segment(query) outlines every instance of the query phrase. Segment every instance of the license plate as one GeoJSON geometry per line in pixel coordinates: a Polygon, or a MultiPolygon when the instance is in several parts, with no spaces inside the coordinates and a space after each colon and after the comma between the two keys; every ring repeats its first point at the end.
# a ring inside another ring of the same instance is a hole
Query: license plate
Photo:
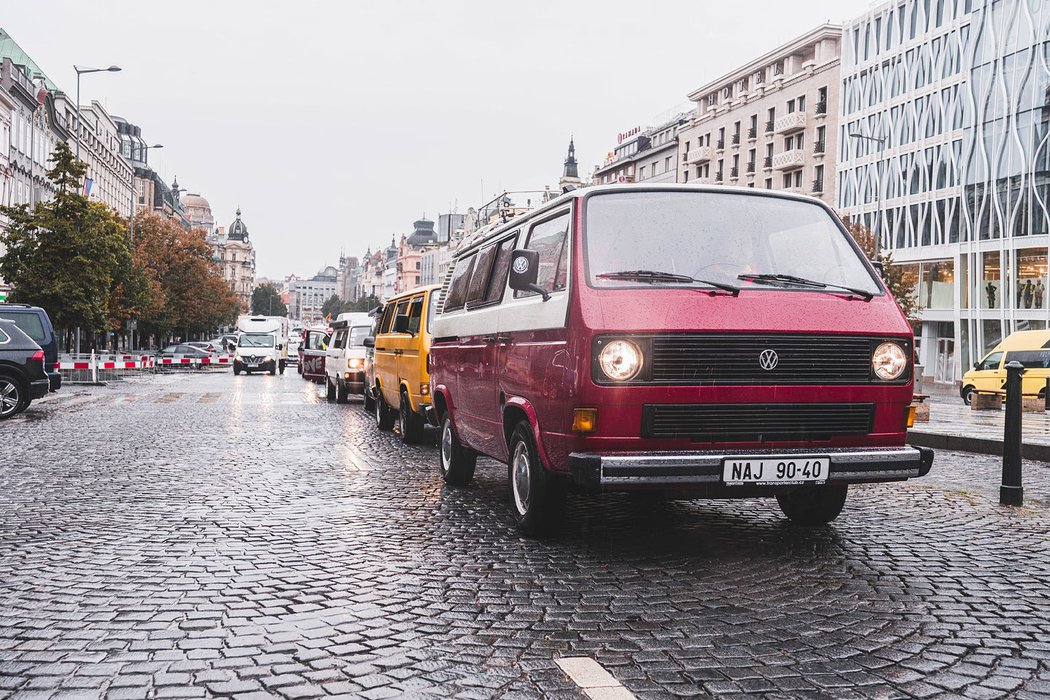
{"type": "Polygon", "coordinates": [[[249,368],[258,368],[260,364],[256,363],[250,363],[246,366],[249,368]]]}
{"type": "Polygon", "coordinates": [[[728,485],[759,484],[781,484],[786,485],[808,483],[825,483],[830,472],[830,458],[825,456],[784,456],[780,457],[760,456],[751,457],[741,456],[725,458],[723,464],[723,481],[728,485]]]}

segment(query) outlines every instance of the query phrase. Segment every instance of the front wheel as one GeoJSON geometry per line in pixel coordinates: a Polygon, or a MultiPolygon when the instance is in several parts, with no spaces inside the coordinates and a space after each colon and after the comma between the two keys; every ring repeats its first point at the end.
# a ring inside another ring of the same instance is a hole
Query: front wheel
{"type": "Polygon", "coordinates": [[[382,431],[388,431],[392,429],[397,416],[386,404],[381,392],[378,388],[375,390],[376,396],[374,404],[375,410],[374,412],[378,429],[382,431]]]}
{"type": "Polygon", "coordinates": [[[442,422],[441,431],[440,456],[440,467],[444,482],[452,486],[464,486],[472,480],[476,469],[477,453],[470,449],[462,446],[453,428],[450,413],[446,412],[442,422]]]}
{"type": "Polygon", "coordinates": [[[270,376],[275,376],[277,371],[277,366],[278,365],[274,364],[269,371],[270,376]]]}
{"type": "Polygon", "coordinates": [[[551,535],[557,532],[564,514],[566,492],[564,484],[545,470],[540,460],[529,422],[521,420],[514,429],[509,446],[508,472],[511,492],[511,504],[517,529],[524,535],[531,537],[541,537],[551,535]]]}
{"type": "Polygon", "coordinates": [[[366,386],[363,391],[362,395],[363,397],[363,401],[362,405],[364,410],[367,412],[373,412],[375,409],[375,400],[372,396],[371,392],[366,386]]]}
{"type": "Polygon", "coordinates": [[[0,375],[0,420],[8,418],[16,414],[28,406],[27,393],[23,390],[19,381],[12,377],[4,375],[0,375]]]}
{"type": "Polygon", "coordinates": [[[281,360],[279,364],[279,371],[281,375],[283,375],[285,371],[286,367],[286,362],[285,360],[281,360]]]}
{"type": "Polygon", "coordinates": [[[349,397],[349,390],[346,384],[337,380],[336,383],[336,402],[340,404],[344,404],[348,403],[349,397]]]}
{"type": "Polygon", "coordinates": [[[336,391],[331,378],[326,376],[325,380],[326,388],[326,400],[330,402],[336,398],[336,391]]]}
{"type": "Polygon", "coordinates": [[[412,410],[409,398],[406,392],[402,391],[400,397],[400,402],[398,414],[399,427],[402,442],[406,444],[415,444],[421,441],[424,433],[423,421],[421,417],[412,410]]]}
{"type": "Polygon", "coordinates": [[[235,376],[237,376],[241,373],[241,369],[236,366],[234,366],[233,372],[235,376]]]}
{"type": "Polygon", "coordinates": [[[961,397],[965,405],[971,405],[972,401],[975,391],[975,387],[972,385],[965,385],[961,390],[961,397]]]}
{"type": "Polygon", "coordinates": [[[793,522],[799,525],[810,526],[823,525],[832,521],[841,513],[847,496],[848,485],[825,485],[819,486],[798,487],[790,491],[777,494],[776,499],[783,513],[793,522]]]}

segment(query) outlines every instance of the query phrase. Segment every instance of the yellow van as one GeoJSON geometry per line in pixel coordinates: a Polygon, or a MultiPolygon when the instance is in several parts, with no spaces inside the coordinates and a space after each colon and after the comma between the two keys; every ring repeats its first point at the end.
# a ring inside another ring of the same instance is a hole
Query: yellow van
{"type": "Polygon", "coordinates": [[[960,393],[964,402],[969,406],[974,391],[999,391],[1004,388],[1006,377],[1005,364],[1014,360],[1021,362],[1026,368],[1022,382],[1022,394],[1027,395],[1042,395],[1045,390],[1047,377],[1050,377],[1050,330],[1030,330],[1014,332],[998,344],[980,361],[975,363],[973,368],[964,374],[960,393]]]}
{"type": "Polygon", "coordinates": [[[382,430],[390,430],[398,420],[402,442],[411,444],[420,441],[431,407],[431,401],[427,357],[431,345],[430,322],[439,293],[440,284],[418,288],[393,296],[387,301],[373,337],[364,342],[374,346],[374,385],[371,389],[377,425],[382,430]]]}

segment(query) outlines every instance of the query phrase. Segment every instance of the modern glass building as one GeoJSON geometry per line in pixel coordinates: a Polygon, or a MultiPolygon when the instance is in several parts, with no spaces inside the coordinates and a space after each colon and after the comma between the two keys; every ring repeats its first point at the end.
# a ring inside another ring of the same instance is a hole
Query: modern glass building
{"type": "Polygon", "coordinates": [[[880,5],[845,26],[843,42],[837,205],[840,211],[877,231],[880,244],[913,273],[922,310],[916,329],[917,346],[927,379],[950,384],[1006,334],[1019,329],[1046,328],[1050,317],[1047,299],[1047,250],[1050,227],[1050,130],[1050,4],[1044,0],[903,0],[880,5]]]}

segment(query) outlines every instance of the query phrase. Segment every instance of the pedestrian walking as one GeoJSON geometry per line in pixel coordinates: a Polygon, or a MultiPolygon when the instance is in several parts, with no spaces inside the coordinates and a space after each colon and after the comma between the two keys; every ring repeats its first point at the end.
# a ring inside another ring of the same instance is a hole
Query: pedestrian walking
{"type": "Polygon", "coordinates": [[[1043,307],[1045,291],[1047,291],[1040,278],[1036,283],[1034,290],[1034,296],[1035,308],[1040,309],[1043,307]]]}

